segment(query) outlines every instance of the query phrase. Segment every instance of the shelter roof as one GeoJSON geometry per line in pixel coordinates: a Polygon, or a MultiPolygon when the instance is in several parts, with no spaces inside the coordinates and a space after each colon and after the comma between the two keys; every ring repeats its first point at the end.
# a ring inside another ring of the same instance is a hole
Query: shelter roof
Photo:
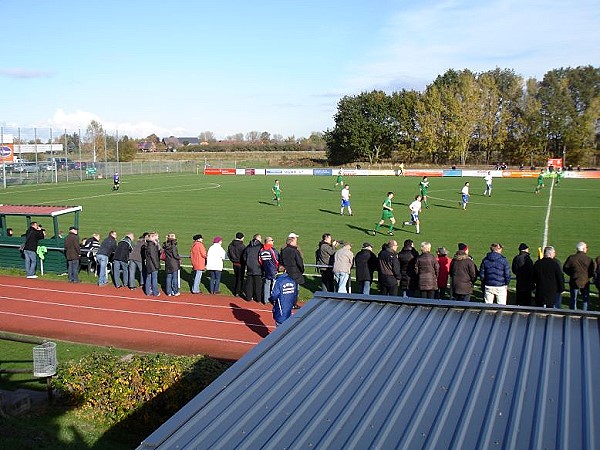
{"type": "Polygon", "coordinates": [[[83,210],[81,206],[56,206],[34,205],[0,205],[0,215],[25,216],[50,216],[52,217],[83,210]]]}
{"type": "Polygon", "coordinates": [[[450,301],[437,301],[326,293],[316,293],[314,298],[141,443],[140,449],[243,448],[448,448],[474,449],[489,448],[599,448],[600,425],[597,407],[600,403],[600,385],[595,378],[600,371],[600,313],[517,307],[450,301]]]}

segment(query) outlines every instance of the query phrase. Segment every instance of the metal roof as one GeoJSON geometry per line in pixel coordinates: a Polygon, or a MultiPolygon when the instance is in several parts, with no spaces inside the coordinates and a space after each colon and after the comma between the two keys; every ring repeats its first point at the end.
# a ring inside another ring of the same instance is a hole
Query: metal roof
{"type": "Polygon", "coordinates": [[[426,301],[388,297],[316,293],[313,299],[142,442],[140,449],[251,448],[414,449],[418,448],[503,449],[549,448],[578,449],[600,448],[600,352],[599,314],[445,301],[426,301]]]}
{"type": "Polygon", "coordinates": [[[55,206],[33,205],[12,205],[0,204],[0,215],[27,216],[57,216],[79,211],[83,211],[81,206],[55,206]]]}

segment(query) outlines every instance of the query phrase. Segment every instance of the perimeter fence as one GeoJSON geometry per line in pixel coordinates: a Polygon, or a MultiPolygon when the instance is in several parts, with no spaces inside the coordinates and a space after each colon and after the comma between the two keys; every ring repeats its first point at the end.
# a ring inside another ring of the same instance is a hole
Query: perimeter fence
{"type": "Polygon", "coordinates": [[[110,133],[103,130],[58,130],[50,128],[28,128],[0,127],[0,146],[1,150],[0,169],[0,185],[4,188],[14,185],[50,183],[90,180],[112,177],[115,172],[125,175],[153,174],[175,172],[197,172],[203,169],[202,162],[181,159],[175,160],[130,161],[126,162],[120,161],[121,151],[125,137],[120,135],[118,131],[110,133]]]}
{"type": "Polygon", "coordinates": [[[111,178],[116,171],[122,176],[133,175],[145,175],[167,173],[202,173],[203,165],[199,166],[196,161],[185,161],[158,161],[136,162],[111,162],[105,163],[101,162],[81,161],[71,163],[66,167],[62,167],[53,162],[14,164],[7,164],[0,168],[0,185],[4,188],[16,185],[55,183],[111,178]]]}

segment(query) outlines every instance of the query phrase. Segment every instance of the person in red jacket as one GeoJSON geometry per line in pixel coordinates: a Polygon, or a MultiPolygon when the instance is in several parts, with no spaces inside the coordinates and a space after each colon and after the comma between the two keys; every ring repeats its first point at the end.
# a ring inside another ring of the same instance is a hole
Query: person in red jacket
{"type": "Polygon", "coordinates": [[[447,251],[444,247],[440,247],[437,251],[437,259],[439,266],[438,278],[437,279],[438,289],[436,298],[441,299],[446,299],[447,288],[448,282],[451,259],[447,255],[447,251]]]}
{"type": "Polygon", "coordinates": [[[203,243],[203,238],[201,234],[197,234],[193,236],[193,243],[190,251],[190,255],[193,269],[195,272],[194,279],[191,291],[192,294],[200,294],[201,278],[206,266],[206,256],[207,254],[206,249],[203,243]]]}

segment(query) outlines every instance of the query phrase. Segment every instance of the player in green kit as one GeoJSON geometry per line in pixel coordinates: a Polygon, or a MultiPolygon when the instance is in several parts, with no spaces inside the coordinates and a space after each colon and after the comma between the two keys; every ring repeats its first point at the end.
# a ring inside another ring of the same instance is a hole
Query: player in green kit
{"type": "Polygon", "coordinates": [[[540,190],[544,187],[544,169],[542,168],[537,178],[537,184],[535,190],[535,194],[539,194],[540,190]]]}
{"type": "Polygon", "coordinates": [[[277,203],[275,205],[280,206],[281,191],[280,186],[280,180],[276,179],[272,188],[273,197],[273,201],[277,203]]]}
{"type": "Polygon", "coordinates": [[[383,203],[382,207],[382,211],[381,220],[376,224],[375,229],[369,231],[369,234],[375,236],[379,228],[384,224],[386,220],[390,221],[389,229],[387,234],[391,236],[393,235],[393,230],[395,223],[395,219],[393,213],[392,200],[394,196],[393,192],[387,192],[387,196],[383,203]]]}
{"type": "Polygon", "coordinates": [[[343,173],[342,169],[340,169],[337,175],[336,182],[334,187],[338,187],[338,186],[342,187],[344,186],[343,179],[343,173]]]}
{"type": "Polygon", "coordinates": [[[564,174],[561,168],[559,167],[556,172],[556,186],[559,186],[562,179],[564,175],[564,174]]]}
{"type": "Polygon", "coordinates": [[[419,183],[420,193],[423,203],[428,210],[429,207],[428,201],[427,193],[428,195],[429,184],[428,177],[424,176],[421,182],[419,183]]]}

